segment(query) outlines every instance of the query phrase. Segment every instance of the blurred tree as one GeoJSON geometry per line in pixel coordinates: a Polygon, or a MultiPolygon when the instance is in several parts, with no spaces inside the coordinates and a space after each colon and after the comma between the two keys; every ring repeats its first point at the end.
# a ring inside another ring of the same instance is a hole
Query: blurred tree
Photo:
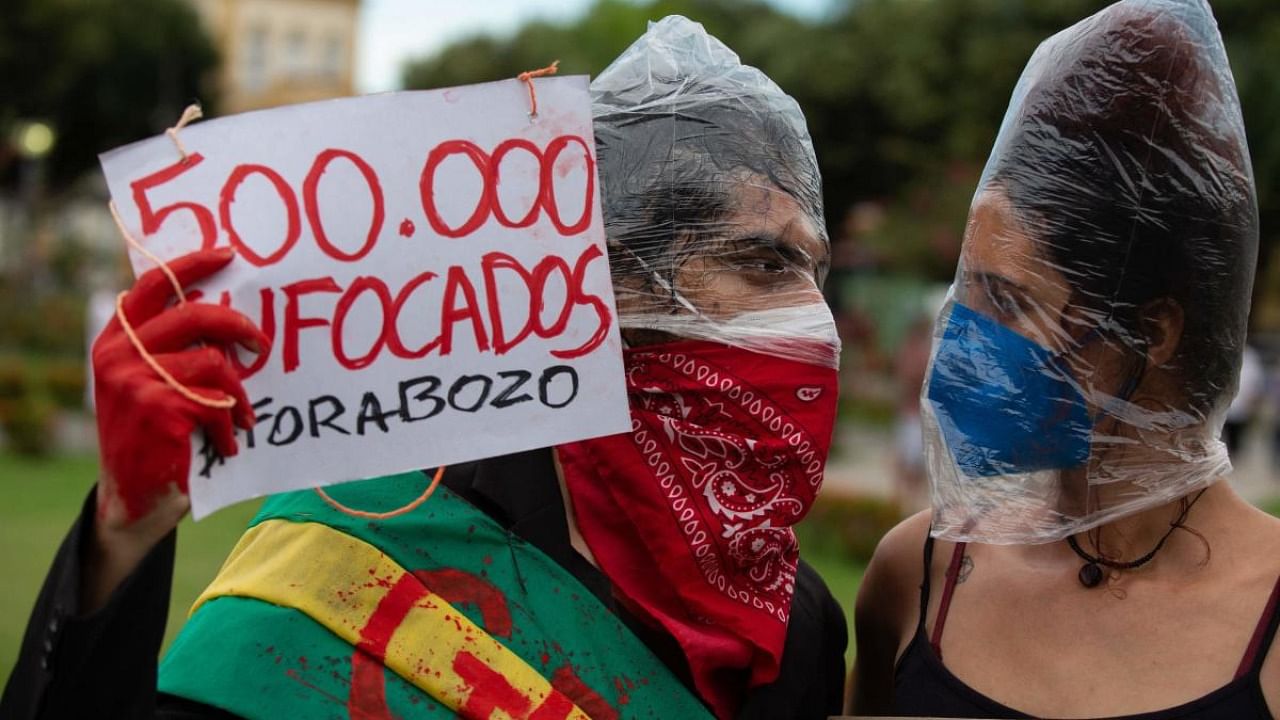
{"type": "MultiPolygon", "coordinates": [[[[57,138],[48,162],[49,179],[54,188],[65,184],[96,164],[97,153],[163,130],[177,118],[183,106],[197,98],[210,104],[212,84],[205,81],[218,59],[191,6],[180,0],[5,0],[4,21],[0,22],[0,149],[16,120],[37,119],[53,124],[57,138]]],[[[0,184],[14,181],[14,163],[0,150],[0,184]]]]}
{"type": "Polygon", "coordinates": [[[643,32],[647,22],[672,14],[681,14],[696,19],[740,53],[751,51],[774,52],[789,45],[788,31],[806,28],[799,20],[778,11],[760,0],[650,0],[646,2],[629,2],[625,0],[598,0],[585,15],[572,23],[558,24],[535,20],[525,25],[510,38],[498,38],[482,34],[459,40],[434,56],[410,62],[404,69],[402,80],[406,88],[434,88],[511,77],[525,70],[546,66],[551,60],[560,59],[560,73],[598,73],[643,32]]]}
{"type": "Polygon", "coordinates": [[[821,29],[822,40],[803,45],[810,58],[802,65],[821,69],[815,82],[800,74],[778,81],[799,99],[811,118],[830,198],[854,198],[894,195],[921,178],[953,163],[981,163],[988,152],[1018,75],[1040,39],[1105,5],[1105,0],[865,0],[847,3],[846,10],[821,29]]]}
{"type": "Polygon", "coordinates": [[[1214,11],[1224,37],[1240,95],[1258,192],[1262,233],[1259,255],[1258,276],[1254,292],[1256,311],[1261,301],[1270,303],[1254,316],[1271,323],[1273,328],[1280,328],[1280,248],[1280,66],[1275,60],[1280,54],[1280,7],[1271,0],[1215,0],[1214,11]]]}
{"type": "MultiPolygon", "coordinates": [[[[962,232],[968,194],[994,140],[1015,83],[1031,53],[1043,39],[1110,4],[1111,0],[844,0],[821,22],[803,22],[756,0],[598,0],[580,19],[566,23],[531,22],[507,39],[482,35],[461,40],[434,56],[408,64],[403,77],[407,88],[439,87],[509,77],[559,57],[563,73],[597,73],[644,30],[645,22],[676,12],[697,20],[741,55],[743,61],[761,68],[799,101],[806,113],[823,174],[829,227],[837,235],[849,207],[860,200],[875,199],[888,206],[890,221],[882,231],[894,237],[867,238],[891,269],[948,280],[954,259],[938,253],[944,237],[962,232]]],[[[1260,271],[1273,255],[1274,275],[1280,278],[1280,191],[1280,62],[1280,5],[1273,0],[1213,0],[1240,90],[1258,188],[1263,232],[1260,271]]],[[[1259,293],[1280,287],[1259,282],[1259,293]]]]}

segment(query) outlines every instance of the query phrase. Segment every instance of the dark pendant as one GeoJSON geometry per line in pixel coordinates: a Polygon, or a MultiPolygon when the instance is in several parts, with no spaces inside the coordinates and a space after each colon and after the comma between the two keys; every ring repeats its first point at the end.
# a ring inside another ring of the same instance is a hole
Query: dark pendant
{"type": "Polygon", "coordinates": [[[1082,566],[1078,575],[1079,580],[1084,587],[1089,588],[1093,588],[1100,584],[1103,578],[1103,573],[1100,567],[1095,563],[1090,562],[1082,566]]]}

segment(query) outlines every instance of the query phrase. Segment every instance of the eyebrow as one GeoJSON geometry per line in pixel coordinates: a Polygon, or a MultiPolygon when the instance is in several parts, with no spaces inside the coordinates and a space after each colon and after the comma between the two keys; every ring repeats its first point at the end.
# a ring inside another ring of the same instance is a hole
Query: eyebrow
{"type": "Polygon", "coordinates": [[[785,241],[779,236],[769,233],[750,233],[739,236],[727,238],[724,243],[736,250],[742,251],[758,249],[771,250],[791,259],[797,258],[804,255],[804,251],[785,241]]]}
{"type": "Polygon", "coordinates": [[[1014,289],[1025,295],[1029,295],[1030,292],[1028,288],[1012,280],[1005,276],[994,273],[965,271],[964,276],[966,281],[970,282],[974,281],[979,282],[985,287],[990,287],[993,285],[1003,286],[1014,289]]]}
{"type": "Polygon", "coordinates": [[[784,233],[761,232],[744,234],[739,236],[726,238],[723,242],[737,251],[746,251],[758,249],[769,250],[777,253],[786,260],[807,266],[811,257],[814,273],[820,275],[830,265],[831,253],[829,244],[819,241],[823,248],[822,254],[816,256],[810,252],[809,243],[803,240],[793,242],[786,239],[784,233]]]}

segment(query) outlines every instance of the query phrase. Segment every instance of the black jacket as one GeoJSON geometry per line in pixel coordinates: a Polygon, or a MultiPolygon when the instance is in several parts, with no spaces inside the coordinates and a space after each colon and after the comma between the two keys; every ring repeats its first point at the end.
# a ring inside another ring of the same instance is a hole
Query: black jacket
{"type": "MultiPolygon", "coordinates": [[[[92,537],[95,498],[92,491],[57,554],[32,612],[17,663],[0,700],[0,719],[15,720],[78,718],[158,718],[180,720],[236,717],[219,709],[156,692],[157,656],[164,636],[174,558],[176,532],[168,536],[144,560],[97,613],[82,617],[78,610],[79,580],[87,539],[92,537]]],[[[608,579],[571,547],[559,486],[548,450],[540,450],[451,467],[442,480],[448,487],[541,550],[576,577],[620,617],[688,686],[690,673],[675,640],[642,624],[614,601],[608,579]]],[[[845,672],[843,657],[848,635],[843,613],[816,572],[801,561],[780,676],[774,683],[749,690],[738,717],[776,720],[822,718],[841,712],[845,672]]]]}

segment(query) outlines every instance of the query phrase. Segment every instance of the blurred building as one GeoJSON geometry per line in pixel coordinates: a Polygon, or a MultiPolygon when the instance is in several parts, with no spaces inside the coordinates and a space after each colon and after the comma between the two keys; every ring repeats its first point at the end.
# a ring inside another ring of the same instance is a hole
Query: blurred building
{"type": "Polygon", "coordinates": [[[198,12],[219,50],[222,60],[217,81],[221,97],[221,114],[228,114],[274,106],[350,95],[354,93],[354,58],[360,0],[188,0],[198,12]]]}

